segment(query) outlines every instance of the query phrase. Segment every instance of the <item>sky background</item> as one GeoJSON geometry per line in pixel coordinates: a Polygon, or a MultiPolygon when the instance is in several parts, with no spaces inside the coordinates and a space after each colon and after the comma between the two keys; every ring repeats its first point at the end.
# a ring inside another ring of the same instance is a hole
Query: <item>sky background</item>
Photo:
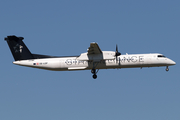
{"type": "Polygon", "coordinates": [[[93,0],[89,1],[85,0],[33,0],[29,1],[21,0],[0,0],[0,53],[1,57],[0,61],[0,120],[121,120],[180,120],[180,74],[179,70],[180,48],[180,0],[174,0],[93,0]],[[24,41],[32,53],[60,56],[79,55],[86,52],[91,42],[97,42],[102,50],[107,51],[115,51],[116,44],[118,44],[119,50],[122,54],[151,53],[161,53],[178,63],[174,66],[171,66],[169,72],[165,72],[165,67],[149,68],[141,68],[100,70],[96,80],[93,79],[90,70],[82,71],[69,71],[55,72],[19,66],[12,64],[14,60],[9,49],[7,44],[3,39],[8,35],[24,36],[24,41]]]}

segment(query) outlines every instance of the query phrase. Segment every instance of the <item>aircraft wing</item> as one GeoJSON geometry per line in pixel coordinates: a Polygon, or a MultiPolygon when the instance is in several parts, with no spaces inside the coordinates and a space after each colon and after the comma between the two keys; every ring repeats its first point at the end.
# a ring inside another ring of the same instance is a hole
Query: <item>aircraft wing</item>
{"type": "Polygon", "coordinates": [[[78,58],[77,56],[77,60],[88,61],[94,61],[98,62],[104,60],[110,60],[115,59],[114,54],[108,54],[107,52],[105,53],[102,51],[101,50],[98,44],[93,42],[94,43],[90,43],[90,47],[88,48],[87,53],[82,53],[78,58]]]}
{"type": "Polygon", "coordinates": [[[89,48],[88,49],[87,53],[88,51],[88,55],[97,54],[102,54],[102,52],[97,43],[91,43],[89,48]]]}

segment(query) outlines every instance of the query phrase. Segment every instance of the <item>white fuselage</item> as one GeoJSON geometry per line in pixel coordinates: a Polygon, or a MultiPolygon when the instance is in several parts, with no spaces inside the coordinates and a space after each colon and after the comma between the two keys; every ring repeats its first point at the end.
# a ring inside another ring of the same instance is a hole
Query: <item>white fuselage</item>
{"type": "MultiPolygon", "coordinates": [[[[147,67],[151,67],[166,66],[175,65],[176,63],[170,59],[165,57],[161,54],[125,54],[127,55],[122,55],[117,57],[116,59],[114,56],[114,59],[92,60],[81,60],[77,58],[81,58],[79,56],[71,57],[62,57],[52,58],[34,59],[26,60],[14,61],[13,63],[18,65],[31,67],[49,70],[61,71],[80,70],[88,70],[93,68],[94,67],[97,69],[105,69],[124,68],[147,67]]],[[[115,53],[116,52],[106,51],[102,51],[108,55],[114,55],[115,53]]],[[[109,57],[104,55],[103,57],[109,57]]]]}

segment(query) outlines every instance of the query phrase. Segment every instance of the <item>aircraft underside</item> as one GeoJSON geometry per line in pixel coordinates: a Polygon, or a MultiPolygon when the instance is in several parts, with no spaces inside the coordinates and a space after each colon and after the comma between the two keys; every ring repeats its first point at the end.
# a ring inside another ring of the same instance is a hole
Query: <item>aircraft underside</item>
{"type": "MultiPolygon", "coordinates": [[[[70,60],[70,58],[67,58],[62,60],[58,59],[58,58],[51,58],[53,59],[57,59],[59,60],[54,60],[48,59],[30,60],[25,60],[12,62],[15,64],[23,66],[36,68],[48,70],[57,71],[68,71],[85,70],[91,70],[92,75],[93,73],[93,78],[96,79],[97,77],[97,72],[101,69],[113,69],[130,68],[136,68],[151,67],[155,67],[166,66],[166,71],[170,70],[169,69],[168,66],[170,66],[169,64],[165,63],[146,63],[145,60],[143,62],[137,63],[132,62],[128,61],[118,61],[114,60],[113,63],[111,59],[110,63],[107,59],[107,61],[99,62],[91,62],[79,61],[72,63],[74,62],[66,62],[70,60]]],[[[71,58],[71,59],[75,59],[73,58],[71,58]]]]}

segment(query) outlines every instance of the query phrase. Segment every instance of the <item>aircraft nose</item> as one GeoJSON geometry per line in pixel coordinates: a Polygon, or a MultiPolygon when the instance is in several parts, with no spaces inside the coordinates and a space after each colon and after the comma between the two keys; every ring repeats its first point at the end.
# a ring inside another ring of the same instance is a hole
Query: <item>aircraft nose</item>
{"type": "Polygon", "coordinates": [[[170,64],[173,65],[177,65],[175,64],[177,63],[172,60],[170,60],[170,64]]]}

